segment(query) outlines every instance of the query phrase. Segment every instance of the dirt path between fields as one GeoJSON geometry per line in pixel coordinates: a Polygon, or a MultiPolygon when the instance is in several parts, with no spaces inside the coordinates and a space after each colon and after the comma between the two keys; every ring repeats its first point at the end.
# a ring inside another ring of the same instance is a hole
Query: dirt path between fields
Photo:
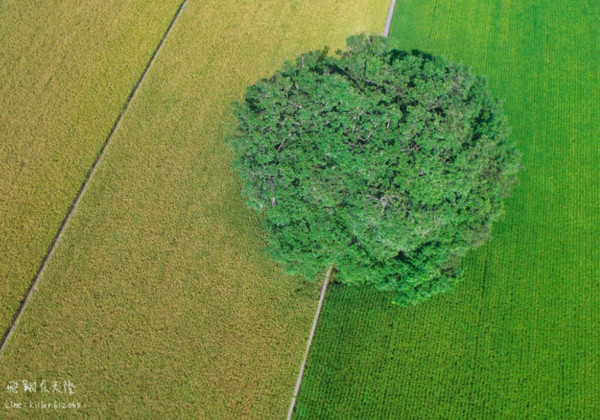
{"type": "MultiPolygon", "coordinates": [[[[308,356],[318,321],[322,307],[327,288],[333,268],[333,266],[331,266],[327,273],[322,287],[319,301],[312,327],[309,337],[304,357],[297,380],[291,404],[287,416],[287,420],[291,420],[294,411],[295,405],[301,384],[308,356]]],[[[386,21],[384,28],[383,34],[384,38],[388,36],[396,4],[396,0],[391,0],[386,21]]]]}
{"type": "Polygon", "coordinates": [[[315,316],[309,337],[303,360],[295,388],[292,401],[289,409],[287,419],[290,420],[292,416],[295,407],[295,403],[299,392],[300,387],[308,356],[320,314],[324,300],[329,281],[333,270],[333,266],[331,266],[326,274],[324,282],[321,291],[320,297],[317,308],[315,316]]]}

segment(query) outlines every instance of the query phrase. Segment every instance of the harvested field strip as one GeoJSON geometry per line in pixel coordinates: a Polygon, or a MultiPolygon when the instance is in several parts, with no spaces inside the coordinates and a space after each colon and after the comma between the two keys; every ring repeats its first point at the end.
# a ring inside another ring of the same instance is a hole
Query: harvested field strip
{"type": "MultiPolygon", "coordinates": [[[[298,53],[323,46],[342,47],[348,35],[359,32],[381,33],[388,0],[361,0],[350,5],[337,1],[303,2],[248,2],[234,6],[222,2],[190,0],[147,76],[88,187],[5,352],[0,367],[0,382],[15,379],[69,379],[77,386],[75,398],[85,406],[74,415],[110,418],[284,418],[290,401],[317,300],[320,282],[310,285],[289,277],[261,251],[266,242],[260,219],[245,207],[236,175],[229,169],[229,151],[222,143],[231,100],[240,99],[245,86],[270,73],[298,53]]],[[[20,413],[14,410],[7,415],[18,417],[20,413]]]]}
{"type": "Polygon", "coordinates": [[[567,3],[522,0],[513,2],[460,0],[453,1],[398,1],[390,35],[396,36],[404,49],[418,48],[472,66],[477,73],[488,76],[493,92],[505,99],[505,107],[524,156],[521,182],[508,202],[505,219],[495,226],[493,242],[472,253],[464,264],[465,277],[455,294],[438,296],[424,304],[403,308],[391,307],[389,296],[360,289],[330,286],[311,351],[297,403],[296,418],[594,418],[600,410],[600,308],[599,263],[596,255],[600,245],[600,151],[597,138],[600,131],[600,10],[585,2],[567,3]]]}
{"type": "Polygon", "coordinates": [[[9,0],[0,3],[0,139],[0,336],[4,335],[52,243],[79,189],[133,88],[175,12],[181,0],[170,0],[157,3],[126,1],[39,1],[34,3],[9,0]]]}

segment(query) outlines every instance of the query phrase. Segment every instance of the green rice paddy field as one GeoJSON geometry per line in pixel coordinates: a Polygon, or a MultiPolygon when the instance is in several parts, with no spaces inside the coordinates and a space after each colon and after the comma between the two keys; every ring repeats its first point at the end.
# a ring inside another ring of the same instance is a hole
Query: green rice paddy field
{"type": "Polygon", "coordinates": [[[524,155],[521,182],[507,203],[505,219],[495,225],[493,241],[470,254],[464,265],[464,280],[453,294],[438,296],[421,305],[400,308],[390,305],[391,297],[376,292],[333,285],[328,292],[315,337],[296,408],[296,418],[318,419],[459,418],[599,418],[600,410],[600,226],[600,4],[596,1],[559,2],[543,0],[457,0],[452,2],[433,0],[398,0],[391,32],[406,49],[418,48],[472,66],[477,73],[487,76],[493,92],[503,99],[516,138],[524,155]]]}
{"type": "MultiPolygon", "coordinates": [[[[246,86],[269,74],[300,52],[325,46],[343,47],[348,36],[358,32],[382,32],[388,0],[360,0],[349,4],[340,0],[222,2],[189,0],[138,90],[46,268],[32,298],[0,358],[0,381],[3,403],[82,403],[80,409],[0,408],[2,418],[225,418],[283,418],[287,412],[317,302],[319,284],[308,285],[288,276],[261,251],[266,244],[260,219],[245,207],[237,175],[230,169],[229,149],[223,144],[231,101],[240,99],[246,86]],[[10,393],[6,384],[26,380],[38,383],[38,393],[10,393]],[[41,382],[75,385],[74,394],[42,393],[41,382]]],[[[52,201],[66,186],[62,178],[49,177],[44,166],[31,179],[15,177],[9,187],[26,206],[38,206],[36,191],[42,191],[53,204],[54,219],[37,220],[43,212],[28,214],[9,196],[2,196],[5,208],[14,207],[15,218],[47,232],[37,249],[22,256],[21,281],[29,281],[88,168],[146,63],[178,6],[173,2],[147,7],[145,0],[127,4],[155,13],[152,34],[141,33],[124,10],[114,12],[127,23],[124,28],[100,31],[103,3],[87,0],[53,10],[64,2],[3,2],[0,8],[2,26],[9,20],[15,32],[26,32],[32,43],[58,45],[72,69],[69,73],[44,46],[10,52],[14,41],[26,37],[3,27],[2,60],[12,66],[22,65],[24,74],[47,71],[48,86],[10,72],[11,66],[1,68],[3,80],[22,87],[29,100],[7,88],[2,91],[2,101],[22,102],[23,112],[2,108],[2,118],[25,132],[31,129],[26,111],[39,113],[54,130],[44,148],[36,143],[41,135],[6,137],[17,145],[2,143],[2,153],[11,153],[15,162],[25,153],[52,168],[64,168],[77,159],[79,166],[68,171],[70,189],[61,200],[52,201]],[[66,44],[72,35],[83,52],[109,56],[113,47],[117,63],[104,63],[104,70],[95,68],[90,57],[71,63],[66,44]],[[86,146],[87,160],[81,159],[82,126],[96,139],[86,146]],[[111,70],[125,87],[113,95],[111,70]],[[127,79],[112,66],[135,66],[127,79]],[[78,91],[80,72],[94,88],[78,91]],[[103,119],[97,123],[95,107],[104,108],[103,119]],[[136,66],[120,62],[136,55],[136,66]],[[111,44],[110,38],[118,35],[124,44],[111,44]],[[74,111],[69,104],[74,96],[80,101],[74,111]],[[136,50],[140,43],[147,46],[144,54],[136,50]],[[44,102],[28,103],[46,94],[44,102]],[[51,85],[59,75],[62,84],[51,85]],[[36,27],[47,19],[43,30],[36,27]]],[[[10,267],[23,239],[14,239],[2,252],[2,266],[10,267]]],[[[15,293],[9,298],[16,303],[22,297],[15,293]]],[[[12,285],[2,283],[2,296],[12,285]]]]}

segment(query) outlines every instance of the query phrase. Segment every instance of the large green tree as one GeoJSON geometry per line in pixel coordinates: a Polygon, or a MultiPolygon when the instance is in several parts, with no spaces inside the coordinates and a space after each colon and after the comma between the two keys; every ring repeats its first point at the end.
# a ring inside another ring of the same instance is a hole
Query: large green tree
{"type": "Polygon", "coordinates": [[[233,106],[238,129],[227,139],[233,150],[233,162],[243,181],[243,191],[250,206],[263,214],[270,237],[270,253],[273,259],[284,264],[287,271],[311,279],[331,265],[335,267],[338,279],[343,283],[370,284],[382,290],[395,291],[397,303],[415,302],[455,286],[460,260],[470,248],[480,245],[489,235],[492,223],[502,214],[502,199],[507,196],[516,180],[518,157],[501,105],[490,93],[485,79],[472,74],[469,68],[417,51],[408,52],[395,49],[391,39],[361,36],[349,37],[347,51],[329,55],[327,49],[301,55],[271,77],[248,87],[244,101],[233,106]]]}

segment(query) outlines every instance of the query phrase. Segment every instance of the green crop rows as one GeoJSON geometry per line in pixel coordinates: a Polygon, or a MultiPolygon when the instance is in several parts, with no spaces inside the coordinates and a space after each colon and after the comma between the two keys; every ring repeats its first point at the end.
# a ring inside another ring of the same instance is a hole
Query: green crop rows
{"type": "Polygon", "coordinates": [[[600,8],[592,2],[511,1],[458,0],[452,1],[398,1],[391,32],[406,49],[418,48],[472,66],[477,73],[487,76],[494,94],[502,98],[524,158],[521,182],[508,201],[504,220],[495,226],[492,242],[472,253],[465,263],[465,279],[454,294],[440,296],[415,307],[396,308],[389,305],[390,297],[371,291],[333,286],[328,293],[307,366],[296,410],[296,418],[426,418],[594,418],[600,414],[600,265],[597,255],[600,244],[600,152],[598,137],[600,129],[600,8]]]}

